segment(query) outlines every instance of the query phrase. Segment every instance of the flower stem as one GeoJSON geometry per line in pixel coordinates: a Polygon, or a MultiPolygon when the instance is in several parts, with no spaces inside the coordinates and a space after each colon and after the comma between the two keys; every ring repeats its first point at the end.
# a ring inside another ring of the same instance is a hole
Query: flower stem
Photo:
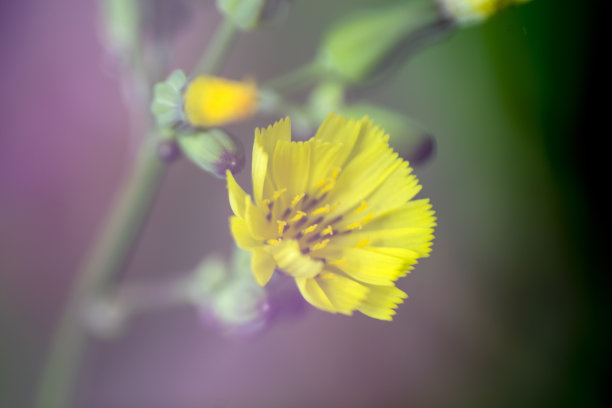
{"type": "Polygon", "coordinates": [[[132,171],[116,195],[116,200],[107,221],[104,226],[98,241],[77,278],[72,294],[56,332],[49,357],[44,370],[36,401],[36,408],[64,408],[70,406],[70,401],[81,358],[85,350],[86,333],[79,323],[80,318],[79,313],[84,303],[96,293],[109,290],[113,279],[125,266],[126,262],[144,223],[161,180],[164,168],[163,162],[157,157],[153,138],[149,138],[145,143],[132,171]]]}
{"type": "MultiPolygon", "coordinates": [[[[99,238],[80,272],[53,338],[48,358],[44,367],[35,402],[35,408],[66,408],[70,406],[81,359],[85,352],[87,337],[84,329],[79,323],[82,305],[100,292],[110,291],[114,279],[125,267],[129,257],[143,226],[164,172],[165,166],[156,153],[156,137],[149,137],[144,143],[135,165],[117,194],[113,206],[99,238]]],[[[225,19],[218,29],[201,59],[196,72],[215,74],[221,67],[235,33],[234,25],[225,19]]]]}
{"type": "Polygon", "coordinates": [[[220,26],[217,29],[207,47],[207,49],[203,56],[197,64],[192,75],[203,74],[216,74],[220,69],[222,63],[225,59],[227,52],[230,48],[236,33],[236,26],[228,19],[224,19],[220,26]]]}
{"type": "Polygon", "coordinates": [[[312,84],[322,77],[325,72],[319,61],[315,60],[298,68],[282,76],[273,79],[262,84],[262,88],[267,88],[276,91],[292,91],[312,84]]]}

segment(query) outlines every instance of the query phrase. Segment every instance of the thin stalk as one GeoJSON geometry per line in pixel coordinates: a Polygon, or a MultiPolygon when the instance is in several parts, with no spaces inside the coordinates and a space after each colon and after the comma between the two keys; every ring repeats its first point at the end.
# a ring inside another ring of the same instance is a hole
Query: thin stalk
{"type": "MultiPolygon", "coordinates": [[[[98,293],[110,290],[118,274],[125,269],[130,254],[141,231],[161,180],[165,166],[156,155],[156,137],[149,137],[144,143],[134,167],[117,193],[114,204],[98,240],[79,274],[53,338],[48,358],[43,370],[40,384],[35,397],[35,408],[70,408],[81,359],[85,352],[87,340],[85,329],[79,324],[81,307],[98,293]]],[[[224,21],[215,34],[198,65],[197,72],[215,74],[221,67],[236,30],[231,22],[224,21]]]]}
{"type": "Polygon", "coordinates": [[[273,90],[277,92],[282,91],[287,92],[297,90],[310,85],[317,81],[324,75],[325,71],[324,69],[318,61],[315,60],[298,68],[297,69],[279,77],[273,79],[262,84],[262,88],[265,88],[273,90]]]}
{"type": "Polygon", "coordinates": [[[135,239],[139,234],[161,180],[165,164],[157,157],[153,140],[147,140],[131,172],[123,185],[117,193],[115,202],[107,221],[104,225],[97,243],[87,259],[81,272],[77,277],[77,281],[52,343],[50,355],[43,372],[42,380],[37,394],[36,408],[67,408],[70,403],[80,361],[85,349],[86,339],[85,332],[79,323],[80,318],[79,313],[84,303],[95,294],[109,289],[113,279],[125,266],[125,262],[135,243],[135,239]]]}
{"type": "Polygon", "coordinates": [[[236,31],[236,26],[228,19],[224,19],[220,26],[217,29],[207,47],[207,50],[197,64],[192,75],[203,74],[214,74],[220,71],[221,65],[224,61],[235,37],[236,31]]]}

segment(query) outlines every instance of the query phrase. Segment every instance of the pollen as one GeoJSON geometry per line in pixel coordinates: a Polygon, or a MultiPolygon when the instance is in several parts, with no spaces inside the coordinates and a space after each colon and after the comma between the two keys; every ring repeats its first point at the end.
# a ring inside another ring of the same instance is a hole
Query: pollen
{"type": "Polygon", "coordinates": [[[333,229],[331,225],[329,225],[320,233],[324,236],[328,235],[332,236],[333,234],[333,229]]]}
{"type": "Polygon", "coordinates": [[[292,201],[290,206],[292,207],[290,208],[295,208],[300,201],[305,195],[305,193],[303,193],[295,196],[292,201]]]}
{"type": "Polygon", "coordinates": [[[298,221],[307,216],[307,214],[306,212],[300,211],[298,210],[294,216],[290,219],[290,222],[294,223],[298,221]]]}
{"type": "Polygon", "coordinates": [[[364,201],[362,201],[361,205],[353,212],[358,213],[359,213],[363,211],[367,208],[367,203],[364,201]]]}
{"type": "Polygon", "coordinates": [[[361,230],[362,229],[362,225],[360,222],[356,222],[347,226],[346,229],[347,231],[351,231],[357,229],[361,230]]]}
{"type": "Polygon", "coordinates": [[[287,190],[287,188],[281,188],[283,189],[276,190],[273,194],[273,200],[276,200],[282,196],[287,190]]]}
{"type": "Polygon", "coordinates": [[[281,236],[282,236],[285,231],[285,227],[287,226],[287,222],[285,221],[277,220],[278,228],[278,235],[281,236]]]}
{"type": "Polygon", "coordinates": [[[330,212],[330,206],[331,205],[327,204],[324,206],[320,207],[312,212],[313,216],[314,215],[324,214],[330,212]]]}
{"type": "Polygon", "coordinates": [[[312,232],[317,229],[318,225],[319,224],[313,224],[306,228],[301,231],[303,234],[304,235],[308,234],[312,232]]]}
{"type": "Polygon", "coordinates": [[[329,244],[330,240],[331,239],[326,239],[320,242],[319,242],[311,247],[311,249],[312,251],[319,250],[324,248],[329,244]]]}

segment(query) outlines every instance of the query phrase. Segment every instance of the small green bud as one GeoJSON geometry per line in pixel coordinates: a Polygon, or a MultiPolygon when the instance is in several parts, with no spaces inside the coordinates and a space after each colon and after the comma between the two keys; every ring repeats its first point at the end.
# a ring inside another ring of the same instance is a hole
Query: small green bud
{"type": "Polygon", "coordinates": [[[184,132],[178,134],[178,142],[184,155],[200,167],[220,178],[224,178],[226,174],[226,170],[230,170],[234,174],[240,171],[243,167],[245,163],[245,156],[242,146],[239,141],[229,135],[225,132],[219,129],[212,129],[204,131],[194,131],[194,133],[188,133],[184,132]]]}
{"type": "Polygon", "coordinates": [[[225,285],[229,277],[229,272],[225,262],[220,255],[213,254],[205,257],[196,268],[185,289],[189,298],[196,304],[204,306],[210,301],[211,297],[225,285]]]}
{"type": "Polygon", "coordinates": [[[155,117],[159,128],[163,129],[175,126],[175,125],[184,121],[182,92],[187,82],[187,78],[185,74],[182,70],[175,70],[165,81],[158,83],[154,86],[154,94],[151,106],[151,110],[155,117]]]}
{"type": "Polygon", "coordinates": [[[318,57],[321,64],[330,71],[349,81],[363,81],[373,74],[397,49],[405,38],[438,18],[434,5],[428,1],[403,1],[393,5],[373,10],[364,10],[353,13],[333,26],[324,39],[319,51],[318,57]]]}
{"type": "Polygon", "coordinates": [[[273,17],[287,5],[288,0],[217,0],[217,7],[219,11],[235,25],[239,28],[247,31],[258,27],[260,23],[273,17]]]}

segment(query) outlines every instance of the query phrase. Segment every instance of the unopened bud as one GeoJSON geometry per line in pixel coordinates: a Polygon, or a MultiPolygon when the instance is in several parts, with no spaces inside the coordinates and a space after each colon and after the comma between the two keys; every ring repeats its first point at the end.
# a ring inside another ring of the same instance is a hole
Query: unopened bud
{"type": "Polygon", "coordinates": [[[439,0],[441,10],[444,16],[454,21],[459,25],[465,26],[475,24],[483,21],[510,5],[525,3],[532,0],[439,0]]]}
{"type": "Polygon", "coordinates": [[[255,113],[258,104],[257,87],[253,81],[234,81],[223,78],[203,75],[195,78],[186,86],[183,103],[185,118],[194,127],[214,127],[245,119],[255,113]]]}
{"type": "Polygon", "coordinates": [[[184,121],[182,93],[187,80],[185,73],[181,70],[175,70],[166,80],[155,85],[153,100],[151,106],[151,110],[155,117],[159,128],[162,129],[172,127],[184,121]]]}
{"type": "Polygon", "coordinates": [[[319,52],[319,60],[326,69],[350,81],[361,81],[366,79],[374,73],[402,43],[403,40],[416,31],[439,18],[436,14],[436,10],[429,1],[404,1],[388,7],[382,7],[376,10],[359,11],[349,16],[332,27],[325,37],[319,52]]]}
{"type": "Polygon", "coordinates": [[[241,143],[223,131],[218,129],[210,129],[210,130],[191,133],[180,133],[177,139],[183,153],[187,157],[198,166],[220,178],[224,178],[228,169],[234,174],[238,173],[243,167],[245,163],[245,156],[241,143]]]}

